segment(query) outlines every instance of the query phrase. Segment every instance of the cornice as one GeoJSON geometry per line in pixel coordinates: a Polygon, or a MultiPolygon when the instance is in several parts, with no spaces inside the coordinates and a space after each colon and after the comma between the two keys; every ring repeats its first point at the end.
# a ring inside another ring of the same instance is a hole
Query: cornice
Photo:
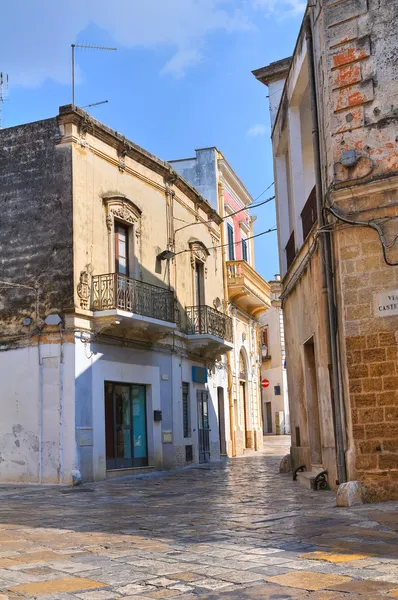
{"type": "MultiPolygon", "coordinates": [[[[163,177],[165,185],[158,188],[165,190],[168,185],[174,185],[208,215],[218,225],[222,222],[221,218],[205,199],[181,176],[175,171],[170,164],[160,159],[126,138],[118,132],[111,129],[102,123],[92,118],[88,113],[77,107],[66,105],[59,108],[58,121],[59,125],[73,124],[81,131],[89,134],[115,149],[119,156],[128,157],[163,177]]],[[[59,139],[59,143],[73,142],[77,143],[81,141],[78,136],[68,135],[59,139]]],[[[124,170],[144,180],[150,179],[125,166],[124,170]]],[[[90,149],[99,156],[106,157],[99,150],[90,145],[90,149]]],[[[107,160],[114,162],[115,166],[119,166],[119,161],[106,156],[107,160]]]]}
{"type": "Polygon", "coordinates": [[[236,196],[238,200],[242,203],[242,207],[250,205],[253,201],[252,197],[240,179],[226,160],[225,158],[219,158],[217,162],[220,173],[226,185],[228,185],[236,196]]]}

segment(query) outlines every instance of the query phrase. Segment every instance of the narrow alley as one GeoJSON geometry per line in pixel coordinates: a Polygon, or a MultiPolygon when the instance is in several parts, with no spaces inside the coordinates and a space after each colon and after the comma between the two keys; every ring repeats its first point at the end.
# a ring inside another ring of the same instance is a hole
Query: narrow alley
{"type": "Polygon", "coordinates": [[[299,599],[310,598],[314,600],[398,598],[398,516],[396,504],[377,504],[345,509],[335,507],[335,494],[323,491],[312,492],[299,487],[290,474],[279,475],[280,455],[286,450],[276,437],[266,438],[264,453],[177,471],[126,478],[75,487],[0,486],[0,598],[34,597],[57,599],[103,600],[130,597],[146,599],[178,598],[182,600],[205,599],[299,599]]]}

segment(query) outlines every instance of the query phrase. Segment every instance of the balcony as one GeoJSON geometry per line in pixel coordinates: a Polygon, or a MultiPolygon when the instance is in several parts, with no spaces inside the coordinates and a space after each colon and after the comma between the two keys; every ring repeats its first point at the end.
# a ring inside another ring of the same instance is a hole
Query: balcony
{"type": "Polygon", "coordinates": [[[188,337],[188,346],[191,350],[200,351],[203,355],[210,356],[214,356],[224,354],[233,348],[232,318],[220,312],[209,306],[192,306],[186,308],[186,325],[185,330],[188,337]]]}
{"type": "Polygon", "coordinates": [[[244,260],[227,261],[227,270],[228,290],[229,300],[233,302],[236,306],[255,318],[262,313],[267,311],[271,307],[270,296],[270,288],[268,283],[244,260]]]}
{"type": "Polygon", "coordinates": [[[133,328],[159,337],[177,328],[174,296],[173,292],[167,289],[113,273],[107,274],[92,276],[91,306],[96,322],[101,330],[106,328],[127,330],[133,328]]]}

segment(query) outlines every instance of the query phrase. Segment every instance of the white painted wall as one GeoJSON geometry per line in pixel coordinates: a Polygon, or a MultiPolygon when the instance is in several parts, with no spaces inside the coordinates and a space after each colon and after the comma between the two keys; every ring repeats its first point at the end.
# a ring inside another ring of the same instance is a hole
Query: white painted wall
{"type": "Polygon", "coordinates": [[[69,343],[62,345],[62,351],[59,343],[41,345],[0,352],[0,376],[2,383],[0,399],[1,412],[0,427],[0,482],[49,483],[71,483],[71,471],[75,468],[74,415],[74,345],[69,343]]]}
{"type": "Polygon", "coordinates": [[[288,394],[287,385],[286,370],[284,366],[285,357],[284,338],[283,316],[281,308],[272,306],[268,312],[260,317],[261,327],[268,327],[268,346],[271,359],[262,362],[261,374],[263,379],[267,379],[271,382],[268,388],[262,388],[262,398],[264,422],[264,432],[267,433],[265,402],[271,402],[272,418],[272,433],[276,434],[276,412],[281,410],[284,414],[285,431],[280,433],[290,433],[288,394]],[[281,395],[275,395],[274,386],[280,386],[281,390],[281,395]]]}

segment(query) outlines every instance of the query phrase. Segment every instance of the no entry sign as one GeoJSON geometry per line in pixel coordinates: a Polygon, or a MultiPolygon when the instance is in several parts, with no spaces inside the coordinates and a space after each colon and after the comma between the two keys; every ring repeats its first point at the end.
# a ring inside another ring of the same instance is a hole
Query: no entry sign
{"type": "Polygon", "coordinates": [[[270,383],[268,379],[263,379],[261,382],[262,387],[265,388],[269,387],[270,383]]]}

